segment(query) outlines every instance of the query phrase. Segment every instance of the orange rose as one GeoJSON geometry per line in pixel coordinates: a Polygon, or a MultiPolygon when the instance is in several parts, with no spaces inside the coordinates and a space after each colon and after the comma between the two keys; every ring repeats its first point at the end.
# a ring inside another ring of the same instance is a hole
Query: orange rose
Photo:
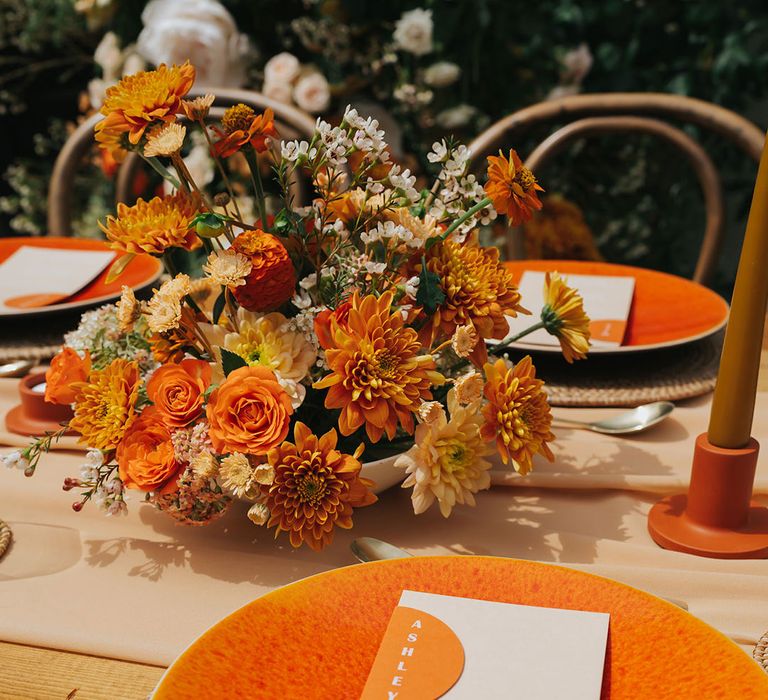
{"type": "Polygon", "coordinates": [[[170,432],[164,424],[158,411],[153,406],[145,409],[139,418],[131,425],[118,446],[116,456],[120,478],[126,487],[146,491],[154,491],[164,494],[172,492],[177,488],[176,478],[183,466],[176,461],[170,432]]]}
{"type": "Polygon", "coordinates": [[[277,380],[273,372],[262,366],[249,366],[234,370],[220,386],[212,392],[207,407],[210,438],[217,452],[238,452],[254,455],[260,455],[281,444],[288,434],[290,419],[293,410],[290,399],[277,380]]]}
{"type": "Polygon", "coordinates": [[[75,399],[76,391],[72,384],[87,381],[91,370],[91,360],[89,350],[85,351],[85,358],[81,358],[75,350],[66,346],[52,359],[50,367],[46,373],[46,383],[45,400],[51,403],[65,405],[72,404],[75,399]]]}
{"type": "Polygon", "coordinates": [[[317,314],[314,320],[314,329],[320,345],[324,350],[335,347],[332,337],[332,322],[335,321],[338,326],[346,330],[348,317],[351,306],[351,301],[345,301],[334,310],[326,309],[317,314]]]}
{"type": "Polygon", "coordinates": [[[204,401],[204,394],[211,382],[211,365],[205,361],[193,359],[185,359],[177,364],[173,363],[163,365],[155,371],[147,384],[147,395],[167,425],[182,428],[200,415],[204,401]]]}

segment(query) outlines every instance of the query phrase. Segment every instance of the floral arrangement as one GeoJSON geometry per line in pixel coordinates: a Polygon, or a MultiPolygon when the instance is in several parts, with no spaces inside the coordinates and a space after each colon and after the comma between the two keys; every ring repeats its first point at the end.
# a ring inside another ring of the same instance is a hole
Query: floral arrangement
{"type": "MultiPolygon", "coordinates": [[[[143,302],[126,286],[118,303],[85,314],[46,373],[46,400],[74,407],[68,426],[89,449],[80,477],[65,480],[64,490],[79,489],[76,511],[91,499],[111,514],[123,513],[128,492],[135,492],[182,524],[200,525],[221,516],[235,497],[250,500],[249,519],[289,535],[290,544],[319,550],[332,540],[335,527],[351,528],[354,509],[374,503],[373,484],[364,474],[362,455],[386,447],[403,473],[417,514],[436,504],[446,518],[457,504],[474,505],[474,493],[489,487],[490,453],[524,475],[538,453],[551,460],[550,405],[529,356],[511,363],[508,344],[539,327],[558,337],[567,361],[585,357],[590,333],[579,295],[554,273],[546,278],[544,310],[528,329],[510,339],[507,317],[528,313],[497,249],[480,246],[476,228],[501,213],[515,226],[541,207],[539,183],[513,150],[489,158],[486,185],[468,173],[471,153],[454,141],[435,142],[428,158],[438,172],[432,188],[417,191],[413,174],[392,163],[379,122],[348,107],[337,126],[318,118],[311,140],[281,142],[271,111],[258,114],[242,103],[227,109],[219,125],[206,125],[214,95],[185,99],[195,79],[195,68],[186,62],[128,76],[107,91],[95,139],[118,161],[135,150],[173,185],[171,193],[119,207],[101,226],[112,248],[120,253],[109,273],[116,278],[140,252],[163,258],[170,276],[143,302]],[[179,154],[193,129],[209,144],[225,186],[212,197],[194,180],[179,154]],[[251,220],[243,217],[227,185],[227,165],[237,153],[249,164],[258,214],[251,220]],[[204,249],[208,256],[199,279],[175,271],[171,251],[204,249]],[[266,215],[263,173],[270,165],[283,205],[275,216],[266,215]],[[300,176],[310,180],[314,194],[310,207],[294,207],[291,183],[300,176]]],[[[30,474],[54,437],[48,434],[9,459],[30,474]]]]}

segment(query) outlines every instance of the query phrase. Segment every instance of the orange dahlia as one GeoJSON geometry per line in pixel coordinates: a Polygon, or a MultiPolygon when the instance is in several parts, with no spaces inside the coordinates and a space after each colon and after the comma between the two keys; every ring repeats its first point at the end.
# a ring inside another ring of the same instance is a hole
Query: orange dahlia
{"type": "Polygon", "coordinates": [[[162,122],[171,122],[182,109],[182,99],[194,84],[196,70],[188,62],[181,66],[160,65],[156,70],[142,72],[124,77],[117,85],[108,88],[105,99],[100,111],[106,117],[95,126],[95,140],[118,161],[124,158],[127,144],[137,146],[148,126],[162,122]]]}
{"type": "Polygon", "coordinates": [[[140,198],[134,205],[128,206],[122,203],[117,205],[117,217],[108,216],[104,224],[99,224],[111,243],[111,248],[129,253],[147,253],[159,255],[171,247],[180,247],[190,251],[203,245],[194,230],[192,222],[200,207],[199,195],[179,191],[175,194],[154,198],[147,202],[140,198]]]}
{"type": "Polygon", "coordinates": [[[136,417],[135,408],[140,382],[137,363],[118,358],[102,369],[91,372],[88,382],[78,383],[76,390],[74,416],[68,425],[82,435],[79,442],[93,448],[108,450],[115,449],[136,417]]]}
{"type": "Polygon", "coordinates": [[[438,276],[440,285],[445,297],[432,316],[419,332],[424,345],[429,346],[438,338],[451,338],[458,327],[469,326],[474,328],[481,339],[467,356],[475,365],[480,366],[487,360],[486,338],[502,339],[509,333],[509,326],[505,316],[515,316],[519,313],[530,313],[520,305],[521,297],[509,273],[499,261],[499,252],[497,248],[485,248],[473,243],[461,244],[449,240],[432,247],[427,254],[427,268],[438,276]]]}
{"type": "Polygon", "coordinates": [[[240,306],[251,311],[263,311],[276,309],[293,296],[296,280],[294,266],[286,249],[277,237],[259,230],[249,230],[239,235],[232,244],[232,249],[248,258],[251,262],[251,271],[245,279],[245,284],[235,287],[231,290],[240,306]]]}
{"type": "Polygon", "coordinates": [[[370,505],[378,499],[368,488],[374,484],[369,480],[360,478],[362,445],[352,456],[337,451],[337,431],[332,429],[321,437],[316,436],[303,422],[297,422],[294,429],[294,443],[286,441],[268,453],[268,461],[274,472],[273,483],[261,487],[270,516],[266,526],[276,526],[276,537],[282,531],[288,533],[291,545],[298,548],[305,541],[314,551],[319,551],[332,542],[335,527],[351,529],[353,508],[370,505]]]}
{"type": "Polygon", "coordinates": [[[540,210],[543,206],[537,195],[537,191],[544,191],[537,182],[532,172],[524,166],[516,151],[511,148],[508,158],[499,150],[499,156],[489,156],[487,174],[488,178],[485,188],[486,195],[491,198],[495,209],[499,212],[507,215],[510,225],[517,226],[531,218],[533,210],[540,210]]]}
{"type": "Polygon", "coordinates": [[[554,458],[547,442],[556,439],[550,430],[552,417],[546,394],[543,390],[544,382],[537,378],[530,356],[526,356],[512,368],[507,368],[503,359],[497,359],[495,363],[487,363],[484,367],[486,378],[484,395],[488,402],[483,409],[485,421],[480,433],[487,442],[495,439],[498,452],[506,465],[511,459],[515,470],[524,475],[531,471],[533,455],[540,452],[551,462],[554,458]]]}
{"type": "Polygon", "coordinates": [[[343,435],[350,435],[364,424],[369,438],[376,443],[385,431],[390,440],[395,437],[398,422],[410,434],[414,429],[413,413],[417,412],[422,401],[432,399],[430,387],[442,385],[446,379],[435,369],[435,362],[432,356],[419,354],[422,346],[414,330],[405,326],[405,322],[399,310],[391,310],[393,295],[390,291],[377,298],[372,295],[361,298],[356,291],[352,297],[345,328],[332,318],[331,331],[334,346],[326,351],[326,357],[331,373],[315,384],[314,388],[329,388],[325,403],[326,408],[340,408],[339,427],[343,435]]]}
{"type": "Polygon", "coordinates": [[[229,157],[241,149],[244,145],[249,144],[258,152],[263,152],[267,150],[266,142],[268,137],[278,138],[279,134],[274,124],[274,115],[272,110],[267,108],[263,114],[257,115],[252,108],[241,103],[228,108],[223,115],[221,122],[224,132],[216,130],[222,138],[214,144],[213,149],[215,155],[219,157],[229,157]]]}

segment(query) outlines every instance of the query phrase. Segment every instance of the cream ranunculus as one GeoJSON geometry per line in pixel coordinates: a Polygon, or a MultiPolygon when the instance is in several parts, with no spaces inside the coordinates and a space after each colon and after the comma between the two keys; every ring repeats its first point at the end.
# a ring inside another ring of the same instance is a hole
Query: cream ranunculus
{"type": "Polygon", "coordinates": [[[397,46],[403,50],[416,55],[424,55],[433,51],[433,27],[432,10],[417,8],[403,14],[396,24],[393,37],[397,46]]]}
{"type": "Polygon", "coordinates": [[[312,113],[316,113],[321,112],[327,109],[330,103],[330,87],[325,77],[319,72],[313,71],[299,78],[293,90],[293,99],[300,108],[312,113]]]}
{"type": "Polygon", "coordinates": [[[288,52],[282,52],[272,57],[265,65],[264,70],[264,78],[265,84],[280,83],[288,84],[293,82],[299,75],[301,69],[301,65],[298,59],[292,54],[288,52]]]}
{"type": "Polygon", "coordinates": [[[143,57],[155,65],[163,63],[180,65],[189,60],[196,68],[196,86],[211,86],[222,87],[241,86],[245,79],[245,62],[250,49],[247,37],[239,32],[232,16],[224,6],[215,0],[151,0],[142,13],[143,28],[138,39],[138,50],[143,57]]]}
{"type": "Polygon", "coordinates": [[[424,73],[424,81],[429,85],[433,87],[446,87],[456,82],[461,74],[461,68],[455,63],[444,61],[440,61],[428,67],[424,73]]]}

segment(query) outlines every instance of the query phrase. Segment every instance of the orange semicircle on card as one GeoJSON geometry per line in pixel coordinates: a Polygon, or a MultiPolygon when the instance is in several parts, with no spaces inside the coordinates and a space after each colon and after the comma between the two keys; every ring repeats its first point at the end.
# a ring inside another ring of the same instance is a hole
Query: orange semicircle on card
{"type": "Polygon", "coordinates": [[[626,325],[626,321],[616,319],[610,320],[591,320],[589,325],[590,333],[592,339],[621,344],[625,333],[626,325]]]}
{"type": "Polygon", "coordinates": [[[383,698],[390,700],[422,700],[426,698],[439,698],[458,682],[464,667],[464,650],[459,638],[443,621],[423,611],[403,606],[399,606],[394,610],[360,700],[371,700],[383,698]]]}

